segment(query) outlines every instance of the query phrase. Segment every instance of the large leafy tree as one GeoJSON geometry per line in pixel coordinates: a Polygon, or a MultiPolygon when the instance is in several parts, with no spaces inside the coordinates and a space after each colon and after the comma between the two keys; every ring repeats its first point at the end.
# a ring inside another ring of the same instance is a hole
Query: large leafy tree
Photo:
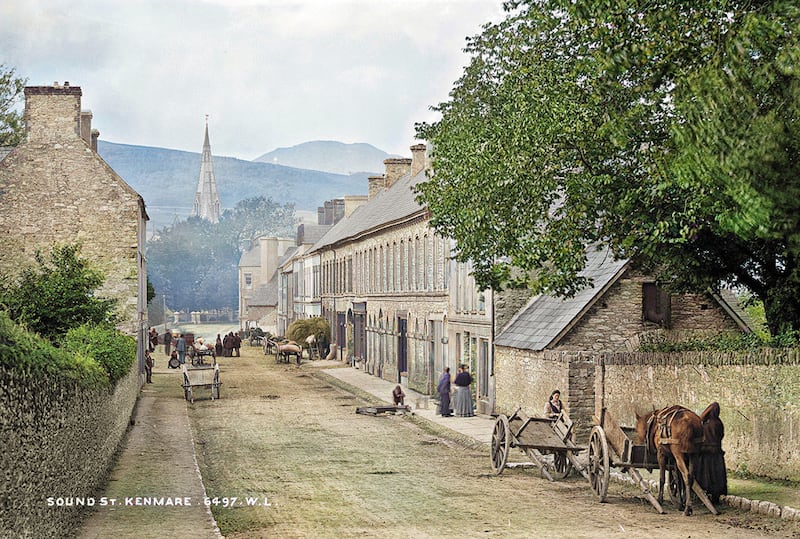
{"type": "Polygon", "coordinates": [[[15,76],[15,70],[0,63],[0,146],[16,146],[22,139],[24,132],[21,113],[17,107],[23,95],[26,80],[15,76]]]}
{"type": "Polygon", "coordinates": [[[242,250],[246,243],[264,235],[292,236],[295,223],[294,207],[289,204],[283,206],[269,198],[255,197],[238,202],[234,208],[226,210],[217,224],[195,217],[179,222],[158,232],[155,238],[148,242],[147,254],[148,264],[148,275],[156,291],[165,295],[167,304],[171,309],[188,311],[210,309],[236,308],[238,300],[238,265],[242,250]]]}
{"type": "Polygon", "coordinates": [[[444,104],[437,105],[441,120],[418,126],[418,135],[432,143],[433,177],[420,186],[420,200],[430,208],[434,227],[457,240],[457,257],[474,261],[479,284],[501,288],[520,272],[535,291],[569,295],[589,283],[579,277],[587,245],[609,245],[616,256],[632,259],[676,290],[703,290],[725,284],[745,286],[763,301],[771,331],[800,327],[800,207],[800,44],[800,7],[790,1],[598,1],[540,0],[506,3],[507,17],[502,22],[485,26],[483,33],[468,40],[467,50],[473,58],[444,104]]]}

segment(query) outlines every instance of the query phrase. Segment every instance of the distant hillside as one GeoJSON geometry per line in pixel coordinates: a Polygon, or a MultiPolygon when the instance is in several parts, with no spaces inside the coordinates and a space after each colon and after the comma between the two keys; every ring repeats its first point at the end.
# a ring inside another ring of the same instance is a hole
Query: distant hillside
{"type": "MultiPolygon", "coordinates": [[[[348,195],[367,194],[367,173],[344,175],[232,158],[214,156],[213,160],[219,195],[223,208],[231,208],[242,199],[263,195],[281,203],[294,203],[296,209],[315,212],[327,200],[348,195]]],[[[149,227],[151,232],[169,225],[177,218],[184,219],[189,215],[196,191],[200,168],[200,153],[187,152],[160,148],[118,144],[99,140],[98,153],[126,182],[143,196],[151,221],[149,227]]]]}
{"type": "Polygon", "coordinates": [[[261,162],[340,174],[350,174],[360,172],[368,172],[372,174],[379,174],[384,172],[384,166],[383,161],[390,157],[395,157],[369,144],[363,143],[347,144],[334,141],[312,141],[289,147],[276,149],[255,159],[254,162],[261,162]]]}

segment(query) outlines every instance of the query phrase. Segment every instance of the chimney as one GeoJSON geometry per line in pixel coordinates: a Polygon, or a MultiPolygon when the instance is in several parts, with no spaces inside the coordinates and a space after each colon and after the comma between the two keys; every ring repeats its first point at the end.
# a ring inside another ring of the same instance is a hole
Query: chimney
{"type": "Polygon", "coordinates": [[[324,206],[325,224],[334,224],[333,202],[330,200],[324,202],[324,206]]]}
{"type": "Polygon", "coordinates": [[[341,198],[337,198],[332,200],[333,210],[333,224],[338,223],[345,215],[345,200],[341,198]]]}
{"type": "Polygon", "coordinates": [[[368,179],[368,198],[371,199],[385,187],[385,177],[382,175],[378,176],[370,176],[368,179]]]}
{"type": "Polygon", "coordinates": [[[318,207],[317,212],[317,224],[320,225],[324,225],[329,224],[325,222],[325,208],[323,207],[318,207]]]}
{"type": "Polygon", "coordinates": [[[368,197],[364,195],[348,195],[344,197],[344,218],[349,218],[352,213],[360,206],[364,204],[368,199],[368,197]]]}
{"type": "Polygon", "coordinates": [[[385,170],[385,188],[388,189],[392,187],[392,185],[402,177],[410,172],[410,168],[412,161],[410,158],[391,158],[384,160],[385,170]]]}
{"type": "Polygon", "coordinates": [[[277,254],[277,238],[271,237],[259,237],[260,249],[260,265],[264,279],[268,282],[276,268],[277,254]]]}
{"type": "Polygon", "coordinates": [[[88,145],[91,145],[91,137],[92,129],[91,125],[93,116],[91,110],[82,110],[80,114],[80,136],[85,140],[88,145]]]}
{"type": "Polygon", "coordinates": [[[61,142],[67,142],[81,136],[80,128],[81,120],[81,97],[82,93],[80,87],[70,87],[67,81],[62,87],[56,83],[52,86],[36,86],[26,87],[24,91],[25,99],[25,107],[24,116],[27,129],[27,142],[35,144],[43,144],[61,142]]]}
{"type": "Polygon", "coordinates": [[[416,144],[409,147],[412,153],[411,176],[414,177],[422,171],[428,168],[427,165],[426,144],[416,144]]]}
{"type": "Polygon", "coordinates": [[[91,147],[94,152],[97,153],[98,145],[98,139],[100,135],[100,131],[96,129],[92,129],[91,134],[91,147]]]}

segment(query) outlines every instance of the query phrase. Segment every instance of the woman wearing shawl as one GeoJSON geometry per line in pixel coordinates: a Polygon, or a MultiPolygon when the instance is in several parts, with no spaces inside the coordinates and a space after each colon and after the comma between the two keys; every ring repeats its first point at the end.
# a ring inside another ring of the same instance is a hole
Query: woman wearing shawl
{"type": "Polygon", "coordinates": [[[455,415],[461,417],[470,417],[474,416],[473,408],[470,390],[470,386],[472,382],[472,378],[469,373],[466,365],[459,366],[459,372],[456,377],[454,383],[456,387],[454,397],[454,407],[455,415]]]}
{"type": "Polygon", "coordinates": [[[440,402],[439,408],[437,413],[444,417],[448,417],[452,416],[450,409],[450,393],[451,387],[450,371],[449,367],[445,367],[444,371],[440,377],[437,387],[437,391],[439,396],[440,402]]]}
{"type": "Polygon", "coordinates": [[[560,391],[557,389],[552,392],[548,402],[546,403],[544,411],[544,415],[546,418],[553,419],[557,418],[560,414],[562,409],[562,404],[560,400],[560,391]]]}
{"type": "Polygon", "coordinates": [[[700,415],[703,428],[703,440],[696,465],[696,480],[707,494],[713,503],[718,503],[721,495],[727,495],[727,475],[724,457],[725,453],[722,447],[722,440],[724,436],[724,426],[720,418],[720,405],[716,402],[712,402],[700,415]]]}

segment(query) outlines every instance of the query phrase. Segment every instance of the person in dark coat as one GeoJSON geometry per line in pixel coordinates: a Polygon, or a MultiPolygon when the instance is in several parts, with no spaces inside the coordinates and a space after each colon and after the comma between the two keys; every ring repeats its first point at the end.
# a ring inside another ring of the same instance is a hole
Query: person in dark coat
{"type": "Polygon", "coordinates": [[[145,351],[145,365],[146,379],[146,383],[152,383],[152,371],[154,363],[153,359],[149,351],[145,351]]]}
{"type": "Polygon", "coordinates": [[[450,408],[451,379],[449,367],[445,367],[437,385],[437,394],[438,392],[440,402],[438,412],[442,417],[448,417],[452,416],[450,408]]]}
{"type": "Polygon", "coordinates": [[[719,416],[721,408],[717,402],[713,402],[700,414],[703,430],[703,440],[698,457],[696,469],[696,477],[697,481],[714,504],[719,502],[720,496],[727,495],[727,475],[724,457],[725,453],[722,448],[722,440],[724,436],[724,426],[719,416]]]}
{"type": "Polygon", "coordinates": [[[240,357],[240,349],[242,340],[238,332],[232,335],[232,355],[235,355],[236,357],[240,357]]]}
{"type": "Polygon", "coordinates": [[[233,346],[232,341],[232,334],[230,331],[223,339],[223,357],[231,357],[232,353],[233,346]]]}
{"type": "Polygon", "coordinates": [[[170,357],[171,353],[170,351],[172,340],[172,333],[170,330],[166,330],[164,334],[163,338],[165,350],[165,354],[170,357]]]}
{"type": "Polygon", "coordinates": [[[215,344],[215,354],[218,358],[219,357],[223,356],[223,344],[220,333],[219,335],[218,333],[215,344]]]}
{"type": "Polygon", "coordinates": [[[158,344],[158,334],[155,328],[151,327],[148,334],[149,340],[149,351],[154,352],[158,344]]]}

